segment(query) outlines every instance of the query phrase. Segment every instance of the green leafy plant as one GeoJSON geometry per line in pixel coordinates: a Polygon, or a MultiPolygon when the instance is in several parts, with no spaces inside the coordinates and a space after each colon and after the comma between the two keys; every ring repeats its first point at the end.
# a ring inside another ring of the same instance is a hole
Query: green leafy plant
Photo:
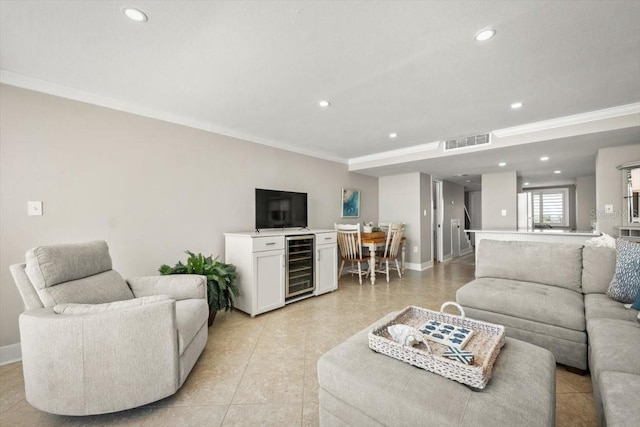
{"type": "Polygon", "coordinates": [[[209,310],[215,316],[216,311],[224,309],[227,311],[234,309],[234,298],[240,295],[236,282],[237,277],[236,266],[224,263],[218,260],[219,256],[214,259],[210,256],[206,257],[202,253],[195,254],[188,250],[185,253],[189,255],[186,265],[179,261],[173,268],[168,265],[162,265],[159,270],[162,275],[179,274],[194,274],[206,276],[207,280],[207,290],[209,310]]]}

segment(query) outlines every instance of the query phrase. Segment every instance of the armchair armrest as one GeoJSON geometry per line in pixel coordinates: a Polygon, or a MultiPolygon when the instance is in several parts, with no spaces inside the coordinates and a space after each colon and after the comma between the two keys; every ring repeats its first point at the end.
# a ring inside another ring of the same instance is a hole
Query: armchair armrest
{"type": "Polygon", "coordinates": [[[207,298],[207,281],[206,276],[186,274],[179,274],[175,275],[137,277],[127,279],[128,284],[133,293],[136,298],[154,295],[168,295],[176,300],[207,298]]]}
{"type": "Polygon", "coordinates": [[[47,412],[65,415],[81,415],[114,412],[150,403],[174,393],[178,387],[178,356],[175,305],[175,300],[168,300],[124,309],[83,314],[61,315],[48,308],[25,311],[19,318],[26,397],[33,406],[47,412]],[[52,397],[50,390],[65,390],[52,397]]]}

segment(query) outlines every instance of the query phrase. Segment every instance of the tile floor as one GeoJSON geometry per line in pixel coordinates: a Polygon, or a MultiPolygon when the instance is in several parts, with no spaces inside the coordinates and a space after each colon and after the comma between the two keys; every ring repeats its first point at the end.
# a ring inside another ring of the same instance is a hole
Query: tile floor
{"type": "MultiPolygon", "coordinates": [[[[393,275],[390,285],[381,279],[374,287],[367,283],[361,287],[355,278],[345,277],[340,280],[338,291],[292,304],[281,309],[252,318],[240,312],[219,313],[209,332],[209,340],[206,348],[184,385],[175,395],[143,407],[114,414],[85,417],[54,416],[37,410],[25,402],[21,363],[0,366],[0,426],[119,425],[146,426],[314,426],[318,424],[318,390],[316,364],[319,357],[326,351],[388,313],[412,304],[438,310],[443,301],[455,300],[455,290],[473,278],[474,271],[473,258],[471,254],[423,272],[408,271],[401,280],[393,275]]],[[[561,365],[557,367],[557,426],[597,426],[589,375],[581,376],[567,372],[561,365]]]]}

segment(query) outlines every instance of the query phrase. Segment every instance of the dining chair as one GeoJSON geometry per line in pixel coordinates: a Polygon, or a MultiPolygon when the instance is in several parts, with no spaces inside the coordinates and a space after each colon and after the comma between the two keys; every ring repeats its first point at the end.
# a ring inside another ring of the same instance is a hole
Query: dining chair
{"type": "Polygon", "coordinates": [[[390,223],[386,222],[379,222],[378,224],[378,228],[382,231],[386,233],[388,232],[390,223]]]}
{"type": "Polygon", "coordinates": [[[405,226],[401,223],[388,223],[388,230],[386,233],[386,239],[384,251],[376,252],[376,261],[379,261],[379,267],[375,270],[376,272],[385,273],[387,282],[389,282],[389,261],[395,261],[396,269],[400,278],[402,277],[400,265],[398,258],[399,257],[400,249],[405,226]],[[384,264],[384,270],[383,267],[383,262],[384,264]]]}
{"type": "Polygon", "coordinates": [[[360,263],[368,261],[368,257],[364,255],[363,251],[360,227],[360,224],[333,224],[337,233],[337,240],[340,251],[341,263],[338,273],[338,280],[342,274],[345,263],[349,262],[351,266],[345,271],[358,275],[360,285],[362,285],[362,276],[368,276],[369,272],[369,267],[364,271],[360,263]],[[357,264],[357,269],[355,268],[357,264]]]}

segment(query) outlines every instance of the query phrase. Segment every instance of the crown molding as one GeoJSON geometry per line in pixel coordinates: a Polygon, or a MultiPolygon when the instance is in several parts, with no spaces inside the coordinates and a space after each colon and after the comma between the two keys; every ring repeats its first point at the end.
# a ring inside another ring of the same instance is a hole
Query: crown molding
{"type": "Polygon", "coordinates": [[[640,114],[640,103],[634,103],[585,113],[584,113],[547,120],[508,128],[500,129],[492,131],[494,135],[500,138],[564,127],[586,123],[601,120],[609,119],[634,114],[640,114]]]}
{"type": "Polygon", "coordinates": [[[439,141],[393,150],[377,153],[369,155],[352,158],[348,160],[348,165],[355,165],[372,161],[383,160],[389,159],[401,156],[432,151],[438,149],[441,143],[440,141],[439,141]]]}
{"type": "Polygon", "coordinates": [[[180,125],[204,131],[247,141],[294,153],[325,160],[345,164],[349,162],[345,159],[327,155],[309,150],[301,149],[297,147],[229,129],[216,126],[212,123],[193,119],[188,117],[177,115],[131,103],[49,82],[44,80],[26,76],[0,68],[0,83],[90,104],[149,118],[180,125]]]}

